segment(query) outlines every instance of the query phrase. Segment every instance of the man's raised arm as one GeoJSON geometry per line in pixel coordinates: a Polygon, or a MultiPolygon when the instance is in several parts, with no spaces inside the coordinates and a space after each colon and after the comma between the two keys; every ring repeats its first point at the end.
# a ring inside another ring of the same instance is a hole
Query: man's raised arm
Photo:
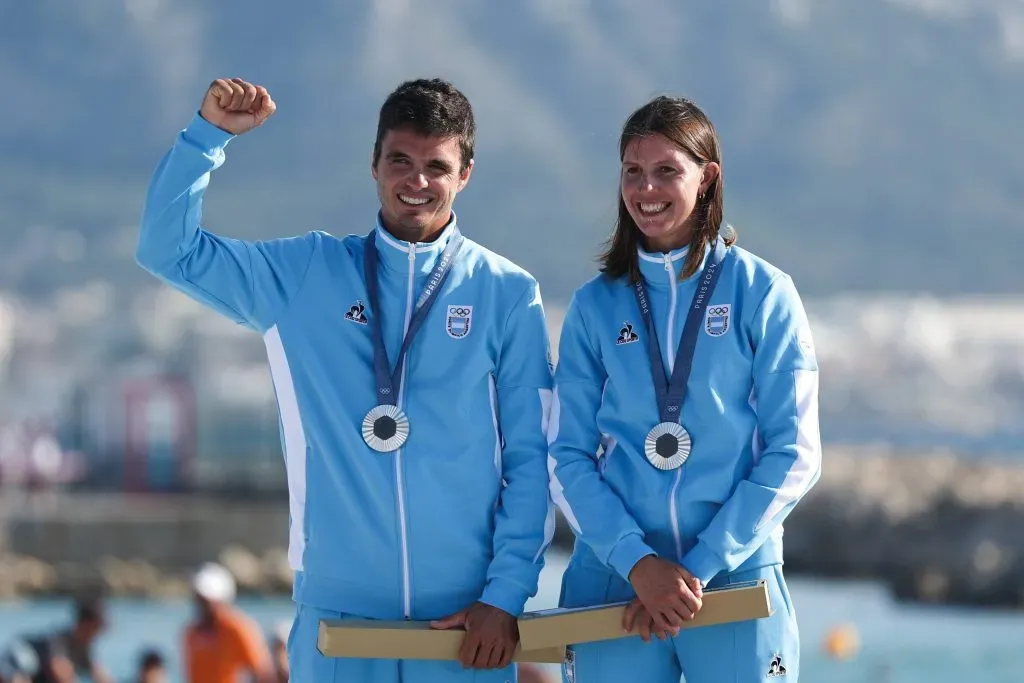
{"type": "Polygon", "coordinates": [[[239,79],[218,79],[210,85],[200,108],[156,168],[147,193],[135,259],[146,270],[173,287],[239,323],[246,324],[262,332],[272,326],[303,281],[321,234],[313,232],[297,237],[255,242],[226,238],[206,231],[201,225],[203,197],[213,171],[225,161],[225,147],[235,137],[262,125],[277,108],[266,89],[239,79]]]}

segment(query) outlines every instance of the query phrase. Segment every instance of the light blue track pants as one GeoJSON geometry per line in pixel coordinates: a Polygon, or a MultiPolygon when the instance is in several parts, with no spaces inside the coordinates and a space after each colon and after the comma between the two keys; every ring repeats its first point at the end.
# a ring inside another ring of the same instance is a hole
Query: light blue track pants
{"type": "MultiPolygon", "coordinates": [[[[678,636],[661,641],[654,636],[648,644],[638,636],[609,641],[580,644],[569,648],[563,668],[563,679],[568,683],[620,683],[627,681],[650,683],[678,683],[683,675],[686,683],[797,683],[799,671],[799,637],[795,614],[780,564],[716,578],[709,587],[719,587],[763,578],[767,580],[774,615],[762,619],[682,630],[678,636]]],[[[585,606],[631,599],[635,596],[629,584],[607,570],[577,566],[570,568],[563,582],[562,604],[567,607],[585,606]]]]}
{"type": "Polygon", "coordinates": [[[504,669],[484,670],[464,669],[459,662],[440,661],[356,659],[324,657],[317,648],[318,631],[320,619],[342,619],[343,614],[299,604],[288,641],[288,651],[291,683],[517,683],[516,665],[512,665],[504,669]]]}

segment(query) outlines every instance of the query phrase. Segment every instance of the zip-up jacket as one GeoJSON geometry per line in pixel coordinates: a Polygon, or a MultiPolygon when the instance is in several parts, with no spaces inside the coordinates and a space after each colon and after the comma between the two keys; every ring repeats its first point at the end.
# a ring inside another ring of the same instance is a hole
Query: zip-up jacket
{"type": "Polygon", "coordinates": [[[481,600],[517,616],[536,590],[544,552],[554,532],[554,509],[548,494],[546,425],[551,399],[552,372],[544,311],[538,285],[529,273],[467,238],[435,303],[407,353],[397,401],[411,423],[408,439],[400,450],[384,454],[367,447],[361,432],[362,419],[376,403],[371,322],[380,314],[385,346],[392,371],[417,299],[429,274],[455,229],[455,216],[434,243],[412,243],[396,240],[378,223],[364,235],[335,236],[319,231],[269,241],[244,241],[216,235],[200,227],[203,197],[212,172],[224,163],[230,135],[196,115],[158,165],[147,194],[136,255],[138,263],[166,283],[264,337],[278,408],[290,503],[289,561],[295,572],[294,597],[300,603],[368,618],[435,619],[481,600]],[[362,266],[365,240],[375,239],[381,312],[371,310],[362,266]]]}
{"type": "MultiPolygon", "coordinates": [[[[595,277],[574,292],[562,328],[549,436],[551,493],[577,537],[574,561],[611,570],[626,580],[635,563],[650,553],[680,563],[705,584],[721,573],[782,562],[782,522],[819,477],[821,457],[817,406],[818,372],[813,343],[803,305],[790,276],[735,245],[729,248],[700,326],[680,421],[692,437],[692,452],[680,468],[663,472],[650,464],[643,453],[647,432],[660,421],[643,320],[628,278],[595,277]]],[[[639,265],[647,288],[666,374],[674,368],[678,344],[701,272],[680,280],[686,248],[666,254],[639,252],[639,265]]]]}

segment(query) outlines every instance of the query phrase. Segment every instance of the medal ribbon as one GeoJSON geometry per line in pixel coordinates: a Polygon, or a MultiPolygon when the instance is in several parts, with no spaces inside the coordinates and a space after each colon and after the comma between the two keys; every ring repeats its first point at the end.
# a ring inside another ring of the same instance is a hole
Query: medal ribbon
{"type": "Polygon", "coordinates": [[[389,374],[389,361],[383,339],[377,272],[377,252],[374,232],[366,238],[364,250],[364,269],[371,312],[371,319],[377,399],[378,405],[396,405],[405,358],[412,341],[425,319],[449,274],[455,258],[465,240],[456,226],[447,245],[428,277],[427,282],[420,296],[399,352],[394,372],[389,374]]]}
{"type": "Polygon", "coordinates": [[[634,288],[634,292],[647,333],[646,343],[648,350],[661,422],[675,422],[679,420],[681,408],[684,402],[698,334],[704,314],[721,272],[721,265],[726,255],[727,249],[722,239],[718,239],[706,264],[689,309],[683,332],[681,337],[671,378],[667,379],[647,291],[642,277],[638,278],[634,288]]]}

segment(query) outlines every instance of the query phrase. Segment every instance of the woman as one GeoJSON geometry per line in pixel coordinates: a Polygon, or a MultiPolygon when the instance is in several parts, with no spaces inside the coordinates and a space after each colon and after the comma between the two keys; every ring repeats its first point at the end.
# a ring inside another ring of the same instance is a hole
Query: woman
{"type": "Polygon", "coordinates": [[[577,645],[566,654],[565,678],[576,683],[631,680],[698,683],[762,680],[772,676],[797,681],[799,652],[797,624],[782,570],[782,521],[819,477],[820,453],[817,419],[817,366],[807,319],[793,282],[785,273],[735,245],[735,231],[723,224],[723,187],[720,150],[715,129],[698,107],[686,99],[658,97],[631,114],[620,138],[621,177],[618,222],[603,259],[601,273],[575,291],[563,323],[550,428],[552,493],[578,539],[563,581],[561,604],[571,608],[632,599],[624,625],[641,636],[577,645]],[[703,590],[757,579],[766,579],[774,611],[772,617],[718,626],[679,630],[700,609],[703,590]]]}

